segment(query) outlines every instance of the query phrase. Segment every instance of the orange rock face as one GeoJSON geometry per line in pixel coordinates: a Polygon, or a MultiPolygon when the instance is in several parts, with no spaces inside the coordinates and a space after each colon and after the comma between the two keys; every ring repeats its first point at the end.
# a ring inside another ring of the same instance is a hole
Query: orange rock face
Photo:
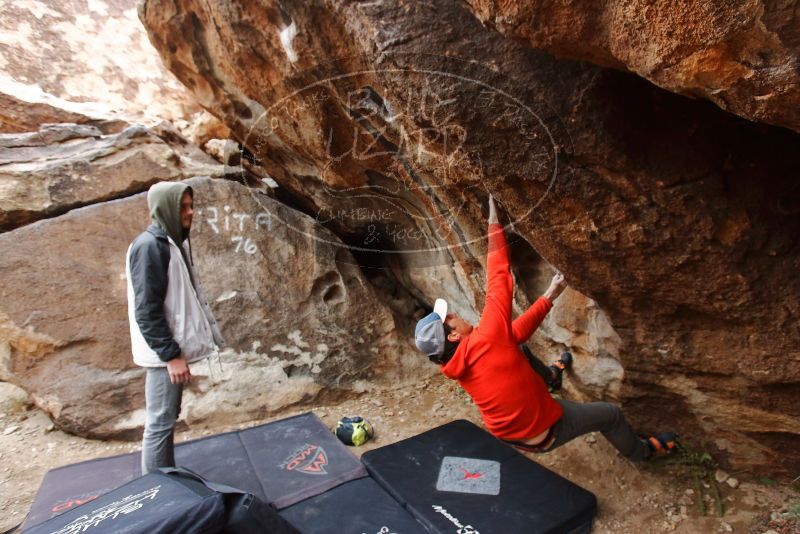
{"type": "MultiPolygon", "coordinates": [[[[721,460],[737,467],[788,475],[800,461],[795,443],[800,432],[800,358],[799,354],[800,268],[800,193],[795,176],[800,165],[800,138],[790,130],[750,123],[705,102],[672,94],[628,73],[556,58],[487,29],[460,3],[360,3],[214,2],[148,0],[140,6],[140,16],[168,68],[189,88],[204,107],[223,121],[245,148],[242,159],[280,184],[285,199],[326,225],[360,254],[378,258],[421,303],[445,294],[464,317],[476,318],[482,306],[486,193],[495,194],[515,236],[520,305],[536,297],[540,286],[521,282],[542,276],[538,257],[564,272],[572,286],[597,303],[569,297],[560,304],[586,310],[567,319],[548,327],[559,349],[579,344],[587,357],[576,364],[575,394],[593,397],[603,394],[619,402],[641,430],[675,429],[691,443],[714,450],[721,460]],[[589,331],[595,342],[578,339],[589,331]]],[[[686,78],[725,79],[724,99],[735,104],[746,79],[779,96],[761,101],[752,112],[792,118],[771,105],[795,99],[790,78],[770,84],[767,69],[746,78],[722,46],[744,46],[721,37],[709,48],[698,34],[696,46],[674,47],[675,66],[691,60],[700,69],[686,78]]],[[[605,65],[626,69],[627,62],[608,53],[588,20],[564,15],[547,28],[548,42],[564,43],[563,31],[582,37],[587,56],[605,65]]],[[[718,10],[717,15],[740,20],[738,35],[755,37],[746,17],[718,10]]],[[[633,34],[641,43],[659,42],[624,24],[609,39],[633,34]]],[[[672,20],[673,31],[690,35],[690,26],[672,20]]]]}
{"type": "Polygon", "coordinates": [[[635,73],[668,90],[684,95],[708,99],[723,109],[754,121],[778,125],[800,132],[800,72],[797,67],[800,56],[800,14],[795,3],[754,0],[733,3],[722,0],[677,2],[642,0],[582,0],[577,2],[549,1],[542,2],[479,0],[467,0],[475,15],[486,25],[509,37],[525,41],[535,48],[545,50],[560,57],[586,61],[635,73]]]}

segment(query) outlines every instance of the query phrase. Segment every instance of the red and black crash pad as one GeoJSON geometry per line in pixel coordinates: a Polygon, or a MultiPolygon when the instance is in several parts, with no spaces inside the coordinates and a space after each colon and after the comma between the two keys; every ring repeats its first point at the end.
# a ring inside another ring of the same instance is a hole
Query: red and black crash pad
{"type": "MultiPolygon", "coordinates": [[[[243,490],[278,508],[283,508],[324,492],[345,482],[368,476],[363,465],[332,434],[314,414],[307,413],[247,429],[216,435],[176,445],[176,464],[188,468],[209,480],[243,490]]],[[[140,453],[133,453],[113,457],[98,459],[53,469],[46,474],[23,526],[23,530],[92,500],[140,476],[140,453]]]]}
{"type": "Polygon", "coordinates": [[[595,495],[538,464],[468,421],[457,420],[397,443],[367,452],[361,457],[370,475],[432,533],[487,534],[491,533],[542,534],[585,533],[590,531],[597,507],[595,495]]]}

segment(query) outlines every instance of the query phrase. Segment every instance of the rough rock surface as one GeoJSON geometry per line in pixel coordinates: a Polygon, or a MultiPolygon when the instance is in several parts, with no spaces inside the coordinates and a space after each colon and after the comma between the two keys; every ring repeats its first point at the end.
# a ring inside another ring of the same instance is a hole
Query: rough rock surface
{"type": "Polygon", "coordinates": [[[225,172],[224,166],[184,140],[166,124],[151,130],[139,125],[132,125],[117,133],[105,135],[97,126],[69,124],[48,124],[35,132],[11,134],[0,134],[0,232],[43,218],[58,215],[74,208],[143,191],[157,181],[183,179],[197,175],[223,176],[225,172]]]}
{"type": "Polygon", "coordinates": [[[729,2],[725,0],[691,0],[678,3],[660,0],[597,0],[531,2],[518,0],[467,0],[476,16],[486,25],[509,37],[528,42],[532,46],[565,58],[582,60],[635,73],[668,90],[689,96],[706,98],[723,109],[754,121],[778,125],[800,131],[800,4],[796,1],[752,0],[729,2]]]}
{"type": "Polygon", "coordinates": [[[37,131],[43,124],[64,123],[89,124],[98,127],[105,133],[113,133],[120,130],[127,125],[124,121],[98,119],[79,112],[71,111],[60,106],[63,102],[53,99],[40,102],[30,102],[0,91],[0,133],[30,132],[37,131]]]}
{"type": "Polygon", "coordinates": [[[192,115],[186,119],[181,119],[174,121],[175,126],[187,140],[197,146],[202,147],[209,141],[213,139],[226,139],[230,137],[230,131],[218,118],[205,111],[201,111],[192,115]]]}
{"type": "MultiPolygon", "coordinates": [[[[396,355],[410,350],[395,341],[392,314],[377,298],[346,249],[310,218],[234,181],[197,178],[188,181],[195,188],[197,205],[192,242],[193,254],[208,297],[229,344],[220,368],[217,362],[195,364],[196,381],[185,397],[185,420],[226,423],[251,420],[292,404],[366,388],[373,380],[402,381],[404,368],[416,377],[412,362],[398,362],[396,355]]],[[[60,428],[87,437],[139,437],[143,420],[143,371],[131,364],[124,259],[128,244],[149,222],[144,194],[73,210],[63,216],[38,222],[0,235],[0,378],[24,387],[60,428]]]]}
{"type": "MultiPolygon", "coordinates": [[[[735,466],[787,474],[800,460],[795,443],[800,431],[800,333],[796,319],[800,310],[799,192],[795,175],[800,162],[800,138],[788,130],[749,123],[703,102],[671,94],[629,74],[557,59],[485,29],[464,5],[453,3],[271,2],[146,0],[139,13],[168,68],[194,93],[201,105],[225,122],[247,149],[245,155],[283,186],[298,207],[330,227],[361,255],[381,258],[399,283],[424,303],[437,292],[448,296],[465,316],[474,318],[482,302],[485,194],[492,191],[513,223],[523,257],[536,253],[564,272],[574,287],[594,300],[607,315],[602,336],[618,352],[619,364],[592,378],[609,384],[621,380],[617,398],[641,430],[673,429],[735,466]]],[[[583,317],[597,316],[589,305],[583,317]]]]}
{"type": "MultiPolygon", "coordinates": [[[[141,122],[147,125],[183,117],[198,109],[186,90],[164,67],[148,42],[146,35],[136,16],[136,0],[65,0],[56,2],[0,0],[0,92],[36,106],[48,105],[99,119],[119,119],[129,122],[141,122]]],[[[0,120],[14,122],[26,121],[7,109],[0,112],[0,120]]],[[[25,130],[37,130],[39,123],[25,130]]],[[[68,118],[68,122],[83,122],[68,118]]]]}

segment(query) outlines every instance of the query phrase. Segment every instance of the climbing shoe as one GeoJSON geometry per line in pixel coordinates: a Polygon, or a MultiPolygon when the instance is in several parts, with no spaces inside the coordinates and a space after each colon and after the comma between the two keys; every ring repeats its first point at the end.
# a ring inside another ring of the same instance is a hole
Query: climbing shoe
{"type": "Polygon", "coordinates": [[[559,357],[552,365],[558,368],[562,371],[571,370],[573,361],[573,355],[569,352],[563,352],[559,357]]]}
{"type": "Polygon", "coordinates": [[[573,357],[570,352],[563,352],[549,367],[552,373],[553,377],[549,383],[550,391],[552,392],[560,390],[562,385],[562,379],[564,371],[571,370],[572,367],[573,357]]]}
{"type": "Polygon", "coordinates": [[[665,432],[654,436],[643,438],[647,446],[650,453],[650,457],[659,457],[668,455],[675,451],[678,447],[677,434],[673,432],[665,432]]]}

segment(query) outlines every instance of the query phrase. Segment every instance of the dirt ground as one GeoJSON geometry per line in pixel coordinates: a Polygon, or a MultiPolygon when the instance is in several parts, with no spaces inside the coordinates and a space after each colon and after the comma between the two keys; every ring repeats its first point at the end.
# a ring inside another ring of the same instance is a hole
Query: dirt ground
{"type": "MultiPolygon", "coordinates": [[[[529,455],[532,459],[593,492],[598,498],[599,510],[593,533],[709,533],[720,532],[781,534],[800,533],[800,493],[797,486],[783,486],[768,479],[756,479],[745,474],[731,473],[740,483],[735,489],[726,482],[719,485],[725,515],[716,517],[715,502],[705,497],[706,516],[700,513],[696,487],[684,466],[670,465],[637,467],[619,456],[601,435],[587,435],[549,454],[529,455]]],[[[47,416],[27,403],[21,390],[0,382],[0,532],[22,521],[46,472],[52,468],[89,459],[126,453],[138,449],[139,443],[86,440],[55,430],[47,416]]],[[[368,450],[395,442],[455,419],[467,419],[481,426],[479,414],[467,396],[452,382],[440,375],[412,387],[376,391],[333,405],[313,405],[285,413],[278,417],[229,428],[215,429],[214,433],[252,426],[312,409],[331,429],[341,416],[362,415],[372,423],[376,431],[374,439],[352,452],[358,456],[368,450]]],[[[193,427],[179,433],[176,439],[182,441],[212,434],[207,428],[193,427]]]]}

